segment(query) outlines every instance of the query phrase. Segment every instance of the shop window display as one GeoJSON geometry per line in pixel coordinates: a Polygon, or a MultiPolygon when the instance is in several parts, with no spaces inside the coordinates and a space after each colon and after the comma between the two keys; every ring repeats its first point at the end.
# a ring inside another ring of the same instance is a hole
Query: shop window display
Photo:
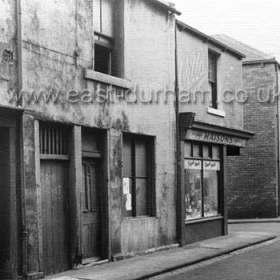
{"type": "Polygon", "coordinates": [[[185,188],[185,203],[186,211],[185,218],[187,221],[197,219],[212,217],[219,215],[219,181],[221,165],[220,160],[220,151],[219,146],[211,145],[203,145],[193,144],[186,141],[184,151],[185,151],[184,155],[185,159],[184,164],[185,188]]]}

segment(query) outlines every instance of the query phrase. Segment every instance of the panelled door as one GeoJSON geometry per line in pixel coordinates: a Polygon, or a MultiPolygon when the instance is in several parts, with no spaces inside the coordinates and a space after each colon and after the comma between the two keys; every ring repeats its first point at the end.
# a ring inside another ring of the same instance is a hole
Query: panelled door
{"type": "Polygon", "coordinates": [[[100,161],[93,159],[89,159],[83,158],[83,178],[82,201],[82,235],[83,257],[85,263],[90,259],[94,261],[100,260],[102,255],[102,244],[101,227],[102,229],[101,220],[101,205],[100,201],[101,197],[100,192],[100,161]]]}

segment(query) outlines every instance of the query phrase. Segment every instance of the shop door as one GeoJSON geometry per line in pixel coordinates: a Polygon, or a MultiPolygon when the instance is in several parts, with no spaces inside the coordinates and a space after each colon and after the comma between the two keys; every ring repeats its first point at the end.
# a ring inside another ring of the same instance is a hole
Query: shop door
{"type": "Polygon", "coordinates": [[[82,235],[83,257],[85,263],[91,259],[91,261],[96,261],[101,259],[102,253],[101,219],[100,190],[100,164],[98,160],[88,159],[83,159],[83,180],[82,203],[82,235]]]}
{"type": "Polygon", "coordinates": [[[68,193],[69,189],[68,180],[68,171],[67,162],[54,160],[41,160],[41,177],[42,199],[43,247],[44,275],[48,275],[68,270],[70,267],[70,260],[69,256],[70,252],[69,215],[69,206],[68,193]]]}

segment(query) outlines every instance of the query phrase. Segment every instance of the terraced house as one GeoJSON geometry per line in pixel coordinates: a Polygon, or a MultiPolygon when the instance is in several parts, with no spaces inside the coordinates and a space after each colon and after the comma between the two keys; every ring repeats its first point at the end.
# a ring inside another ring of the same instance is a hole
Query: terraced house
{"type": "Polygon", "coordinates": [[[241,72],[242,54],[174,19],[179,13],[172,4],[156,0],[53,0],[47,1],[1,0],[0,19],[0,143],[0,224],[0,279],[36,279],[70,269],[76,265],[118,260],[138,254],[186,244],[197,240],[227,233],[226,184],[226,155],[237,153],[253,134],[243,131],[242,106],[233,107],[220,104],[222,89],[242,85],[241,72]],[[202,89],[211,89],[212,105],[180,102],[180,90],[189,90],[189,83],[197,80],[202,89]]]}

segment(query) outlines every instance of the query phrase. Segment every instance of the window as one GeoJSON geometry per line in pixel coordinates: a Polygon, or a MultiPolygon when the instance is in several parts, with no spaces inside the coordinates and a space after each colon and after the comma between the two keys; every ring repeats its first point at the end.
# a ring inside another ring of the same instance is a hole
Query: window
{"type": "Polygon", "coordinates": [[[95,54],[95,61],[94,70],[102,73],[112,75],[112,57],[114,41],[113,34],[114,34],[113,29],[113,10],[114,0],[94,0],[93,6],[94,12],[94,24],[95,44],[94,48],[95,54]]]}
{"type": "Polygon", "coordinates": [[[184,147],[184,158],[185,194],[185,206],[186,210],[185,217],[186,221],[196,219],[211,217],[216,216],[220,214],[219,207],[219,187],[221,163],[220,159],[221,157],[220,147],[215,145],[203,144],[197,144],[189,142],[185,142],[184,147]]]}
{"type": "Polygon", "coordinates": [[[68,134],[68,129],[58,124],[40,122],[40,154],[43,155],[68,155],[68,142],[69,142],[68,138],[69,132],[68,134]]]}
{"type": "Polygon", "coordinates": [[[125,134],[123,138],[123,202],[124,216],[128,217],[147,216],[152,216],[153,214],[154,201],[153,176],[153,137],[148,137],[125,134]]]}
{"type": "Polygon", "coordinates": [[[218,103],[217,105],[218,100],[217,93],[217,60],[218,56],[212,52],[209,51],[208,54],[208,79],[210,88],[212,104],[211,108],[217,109],[218,107],[218,103]]]}

